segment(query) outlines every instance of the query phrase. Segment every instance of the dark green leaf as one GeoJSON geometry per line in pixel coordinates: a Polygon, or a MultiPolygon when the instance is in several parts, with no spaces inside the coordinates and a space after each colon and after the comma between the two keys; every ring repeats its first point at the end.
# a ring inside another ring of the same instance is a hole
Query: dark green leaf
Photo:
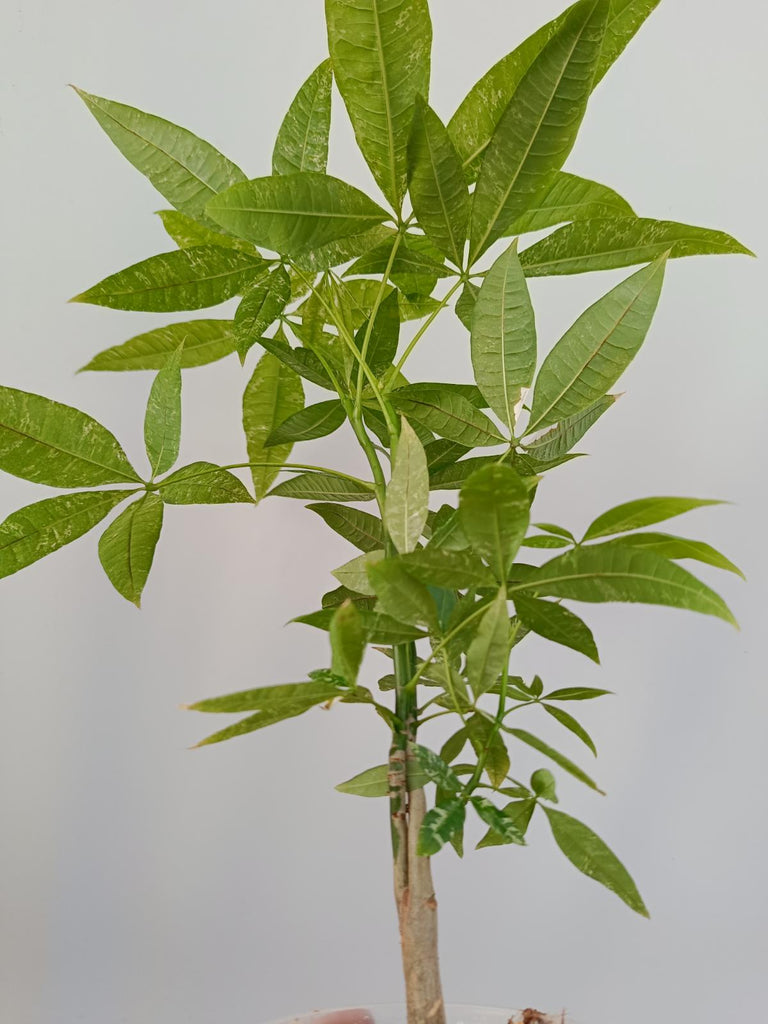
{"type": "Polygon", "coordinates": [[[330,60],[326,60],[312,73],[296,95],[281,125],[277,138],[272,159],[273,174],[290,174],[304,171],[325,172],[327,164],[331,118],[331,91],[333,78],[330,60]]]}
{"type": "Polygon", "coordinates": [[[271,448],[278,445],[291,445],[295,443],[327,436],[337,430],[346,421],[346,414],[340,400],[329,400],[302,409],[281,422],[270,432],[264,447],[271,448]]]}
{"type": "Polygon", "coordinates": [[[180,367],[183,345],[169,358],[165,366],[157,373],[150,390],[144,424],[144,434],[145,446],[153,478],[169,471],[177,460],[180,446],[182,408],[181,403],[182,380],[180,367]]]}
{"type": "MultiPolygon", "coordinates": [[[[405,643],[424,638],[426,634],[422,631],[395,619],[390,616],[358,607],[358,611],[360,615],[370,643],[383,644],[394,644],[405,643]]],[[[333,609],[323,609],[323,610],[295,618],[294,622],[309,625],[325,631],[329,630],[333,615],[333,609]]]]}
{"type": "Polygon", "coordinates": [[[335,391],[335,387],[328,376],[319,358],[313,351],[301,347],[293,348],[278,336],[272,338],[262,337],[258,339],[258,344],[268,352],[275,356],[296,374],[325,389],[335,391]]]}
{"type": "Polygon", "coordinates": [[[455,306],[455,311],[457,316],[467,330],[471,331],[475,306],[479,290],[479,286],[469,280],[463,288],[455,306]]]}
{"type": "MultiPolygon", "coordinates": [[[[376,375],[384,372],[394,360],[398,348],[400,329],[400,311],[397,291],[393,290],[382,301],[371,329],[366,352],[366,361],[376,375]]],[[[366,320],[358,330],[355,338],[358,349],[362,352],[370,320],[366,320]]]]}
{"type": "Polygon", "coordinates": [[[445,490],[459,490],[472,475],[480,469],[498,464],[498,456],[481,456],[472,458],[466,458],[438,469],[430,474],[430,487],[432,491],[445,490]]]}
{"type": "Polygon", "coordinates": [[[462,526],[475,551],[491,564],[499,580],[506,580],[508,571],[528,529],[530,500],[529,492],[522,480],[510,466],[492,465],[479,470],[468,479],[461,490],[459,507],[462,526]]]}
{"type": "Polygon", "coordinates": [[[266,353],[259,361],[243,395],[243,424],[249,461],[255,464],[250,467],[257,501],[263,498],[276,478],[281,467],[288,458],[292,447],[291,443],[267,448],[267,440],[277,425],[304,407],[304,395],[300,379],[291,368],[282,362],[274,355],[266,353]]]}
{"type": "Polygon", "coordinates": [[[467,729],[470,741],[478,758],[482,756],[486,756],[485,770],[493,786],[497,788],[504,784],[510,769],[510,760],[503,737],[499,731],[494,731],[493,723],[483,715],[475,714],[467,722],[467,729]]]}
{"type": "Polygon", "coordinates": [[[253,344],[260,341],[263,334],[281,315],[290,299],[291,291],[291,283],[287,271],[279,265],[274,271],[261,277],[245,294],[235,313],[234,324],[236,347],[242,363],[253,344]]]}
{"type": "Polygon", "coordinates": [[[270,495],[295,498],[308,501],[360,502],[374,500],[375,496],[373,485],[364,485],[349,479],[335,476],[328,473],[304,473],[284,481],[271,491],[270,495]]]}
{"type": "Polygon", "coordinates": [[[589,527],[584,536],[585,541],[639,529],[677,516],[701,507],[722,504],[719,500],[694,499],[675,497],[651,497],[622,504],[599,516],[589,527]]]}
{"type": "Polygon", "coordinates": [[[226,469],[207,462],[196,462],[176,471],[159,482],[159,494],[165,503],[178,505],[195,504],[251,503],[253,500],[240,480],[226,469]]]}
{"type": "Polygon", "coordinates": [[[443,506],[436,516],[432,526],[432,535],[430,539],[429,548],[449,552],[464,552],[469,546],[469,541],[465,534],[461,525],[459,511],[449,506],[443,506]]]}
{"type": "Polygon", "coordinates": [[[565,771],[592,789],[602,794],[603,792],[592,779],[568,758],[532,734],[524,730],[507,728],[506,731],[522,742],[536,750],[556,763],[565,771]]]}
{"type": "Polygon", "coordinates": [[[441,437],[472,447],[494,446],[505,442],[490,419],[472,406],[468,400],[458,393],[444,390],[440,387],[421,386],[418,391],[413,388],[396,390],[389,396],[394,407],[411,421],[415,421],[441,437]]]}
{"type": "Polygon", "coordinates": [[[422,535],[427,520],[429,497],[429,479],[424,448],[407,420],[402,416],[400,434],[394,454],[392,473],[386,492],[384,511],[384,524],[395,547],[401,554],[413,551],[422,535]]]}
{"type": "Polygon", "coordinates": [[[409,575],[401,561],[394,559],[388,559],[368,565],[368,576],[378,598],[382,609],[387,615],[412,626],[426,626],[433,632],[437,632],[439,628],[435,603],[425,585],[409,575]]]}
{"type": "MultiPolygon", "coordinates": [[[[359,258],[346,272],[347,276],[355,276],[370,275],[383,276],[391,265],[389,280],[400,288],[406,295],[429,295],[439,279],[451,276],[454,272],[445,266],[439,253],[440,262],[401,241],[392,260],[393,239],[388,239],[359,258]]],[[[420,236],[407,236],[413,240],[420,236]]]]}
{"type": "Polygon", "coordinates": [[[491,603],[480,619],[476,634],[468,649],[466,668],[468,681],[476,700],[493,687],[508,664],[510,648],[510,626],[505,587],[501,586],[495,600],[491,603]]]}
{"type": "Polygon", "coordinates": [[[127,507],[103,533],[99,542],[99,557],[103,568],[113,586],[123,597],[139,607],[142,593],[152,565],[163,522],[163,503],[157,494],[148,493],[127,507]]]}
{"type": "Polygon", "coordinates": [[[599,664],[599,657],[592,632],[579,617],[559,604],[540,600],[529,596],[517,595],[515,599],[516,614],[528,629],[549,640],[580,652],[599,664]]]}
{"type": "Polygon", "coordinates": [[[451,590],[468,588],[494,586],[494,578],[489,569],[474,555],[468,552],[459,552],[432,547],[432,540],[426,549],[415,551],[403,557],[402,562],[409,574],[423,582],[439,588],[447,588],[451,590]]]}
{"type": "Polygon", "coordinates": [[[467,446],[441,438],[432,441],[425,445],[425,453],[429,471],[436,470],[452,465],[470,451],[467,446]]]}
{"type": "Polygon", "coordinates": [[[355,686],[366,647],[367,639],[360,615],[352,601],[346,601],[335,612],[329,629],[333,657],[332,670],[347,681],[351,686],[355,686]]]}
{"type": "Polygon", "coordinates": [[[384,527],[380,519],[361,510],[331,503],[318,503],[306,507],[318,514],[327,524],[332,529],[362,551],[367,552],[383,549],[386,541],[384,527]]]}
{"type": "Polygon", "coordinates": [[[94,357],[82,370],[103,371],[161,370],[182,344],[181,367],[186,368],[206,365],[230,355],[234,350],[233,321],[208,319],[189,321],[167,325],[136,336],[122,344],[106,349],[94,357]]]}
{"type": "Polygon", "coordinates": [[[547,713],[581,740],[596,757],[597,755],[597,749],[591,737],[576,719],[567,712],[558,707],[550,707],[545,704],[542,705],[547,713]]]}
{"type": "Polygon", "coordinates": [[[511,843],[519,845],[525,845],[524,833],[512,818],[486,798],[473,796],[471,801],[481,820],[490,827],[493,832],[498,834],[505,843],[511,843]]]}
{"type": "Polygon", "coordinates": [[[450,840],[452,836],[463,828],[465,817],[465,804],[461,799],[455,798],[434,807],[426,814],[419,833],[417,845],[417,853],[421,856],[430,856],[434,855],[450,840]]]}

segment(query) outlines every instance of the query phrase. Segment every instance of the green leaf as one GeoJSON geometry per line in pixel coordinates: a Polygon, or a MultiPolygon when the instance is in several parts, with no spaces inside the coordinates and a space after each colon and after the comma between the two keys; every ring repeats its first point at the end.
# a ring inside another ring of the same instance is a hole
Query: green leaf
{"type": "Polygon", "coordinates": [[[562,769],[595,791],[602,794],[603,792],[592,779],[568,758],[532,734],[525,730],[510,728],[505,728],[508,733],[558,764],[562,769]]]}
{"type": "Polygon", "coordinates": [[[533,590],[538,595],[561,597],[592,603],[614,601],[636,602],[677,607],[716,616],[736,626],[736,621],[724,601],[712,590],[684,569],[653,551],[622,547],[614,541],[571,551],[552,560],[530,574],[524,582],[513,586],[510,590],[533,590]]]}
{"type": "Polygon", "coordinates": [[[440,386],[414,385],[392,392],[390,398],[391,404],[411,421],[419,423],[437,435],[471,447],[495,446],[504,443],[504,439],[490,419],[471,405],[469,401],[457,393],[445,390],[440,386]]]}
{"type": "Polygon", "coordinates": [[[670,259],[696,255],[754,254],[729,235],[719,231],[667,221],[640,218],[610,217],[575,222],[559,229],[525,250],[520,257],[527,277],[583,273],[631,266],[652,261],[668,252],[670,259]]]}
{"type": "Polygon", "coordinates": [[[466,481],[477,471],[482,468],[498,464],[498,456],[483,456],[472,458],[466,458],[439,469],[430,474],[430,486],[432,491],[445,490],[456,490],[461,489],[466,481]]]}
{"type": "MultiPolygon", "coordinates": [[[[405,294],[420,296],[430,294],[439,279],[451,276],[456,272],[444,266],[441,255],[437,253],[440,262],[401,241],[392,262],[388,279],[395,285],[400,287],[405,294]]],[[[347,277],[363,275],[384,276],[390,263],[394,240],[390,238],[360,257],[346,272],[347,277]]],[[[409,242],[414,243],[423,236],[408,235],[409,242]]]]}
{"type": "Polygon", "coordinates": [[[426,586],[410,575],[400,561],[395,559],[387,559],[368,565],[368,576],[380,603],[382,609],[387,615],[412,626],[426,626],[431,632],[438,633],[439,627],[435,603],[426,586]]]}
{"type": "Polygon", "coordinates": [[[470,235],[471,264],[532,205],[538,193],[551,184],[572,149],[585,111],[602,45],[608,13],[608,0],[583,0],[574,6],[525,73],[500,119],[483,158],[473,199],[470,235]]]}
{"type": "Polygon", "coordinates": [[[570,452],[586,433],[608,409],[612,407],[618,399],[619,395],[605,395],[573,416],[567,417],[544,434],[527,443],[526,449],[534,458],[544,461],[556,460],[570,452]]]}
{"type": "Polygon", "coordinates": [[[358,509],[330,503],[309,504],[307,508],[320,516],[330,528],[364,552],[368,552],[383,549],[387,540],[382,521],[376,517],[358,509]]]}
{"type": "MultiPolygon", "coordinates": [[[[371,330],[366,353],[366,361],[375,374],[383,373],[392,363],[396,355],[399,341],[400,327],[400,311],[397,291],[393,290],[384,298],[379,307],[371,330]]],[[[362,352],[369,322],[367,318],[356,333],[355,340],[358,349],[362,352]]]]}
{"type": "Polygon", "coordinates": [[[510,770],[510,760],[503,737],[499,731],[494,731],[493,723],[483,715],[475,714],[467,720],[467,730],[470,741],[477,757],[486,756],[485,770],[492,784],[496,789],[502,786],[510,770]]]}
{"type": "Polygon", "coordinates": [[[531,537],[527,537],[523,542],[522,547],[537,549],[561,549],[571,546],[569,541],[564,538],[547,535],[536,535],[531,537]]]}
{"type": "Polygon", "coordinates": [[[575,543],[575,536],[568,530],[555,524],[542,522],[531,524],[536,528],[559,537],[565,538],[575,543]]]}
{"type": "Polygon", "coordinates": [[[611,691],[593,688],[583,687],[571,687],[556,690],[546,695],[544,699],[548,701],[553,700],[560,700],[564,701],[593,699],[601,696],[610,694],[611,691]]]}
{"type": "Polygon", "coordinates": [[[272,430],[265,443],[267,449],[279,445],[288,445],[329,435],[338,429],[346,420],[346,414],[340,400],[329,400],[305,408],[291,415],[272,430]]]}
{"type": "Polygon", "coordinates": [[[325,173],[327,164],[331,118],[331,91],[333,78],[330,60],[326,60],[312,73],[300,89],[288,110],[279,130],[272,158],[273,175],[283,175],[306,171],[325,173]]]}
{"type": "Polygon", "coordinates": [[[180,446],[182,408],[181,404],[182,380],[180,367],[183,343],[157,374],[151,386],[144,423],[144,440],[152,478],[165,473],[171,469],[178,457],[180,446]]]}
{"type": "Polygon", "coordinates": [[[644,499],[640,499],[619,505],[598,517],[589,527],[584,536],[585,541],[639,529],[683,514],[698,508],[721,504],[721,501],[708,499],[695,499],[675,497],[652,497],[644,499]]]}
{"type": "Polygon", "coordinates": [[[466,813],[464,802],[459,798],[454,798],[436,806],[429,810],[425,816],[419,834],[417,842],[417,855],[422,856],[433,856],[458,832],[463,828],[466,813]]]}
{"type": "Polygon", "coordinates": [[[515,470],[508,466],[496,464],[482,468],[468,478],[461,491],[459,508],[461,524],[475,551],[491,565],[499,580],[505,581],[516,553],[525,537],[529,523],[530,496],[527,488],[515,470]]]}
{"type": "Polygon", "coordinates": [[[424,530],[427,521],[430,486],[424,448],[407,420],[401,416],[401,429],[394,455],[392,475],[387,487],[384,511],[384,525],[398,552],[404,554],[414,550],[424,530]]]}
{"type": "Polygon", "coordinates": [[[436,784],[443,790],[457,792],[462,788],[460,780],[442,757],[428,748],[418,744],[412,744],[409,751],[428,780],[436,784]]]}
{"type": "MultiPolygon", "coordinates": [[[[358,607],[359,613],[368,637],[369,643],[382,644],[395,644],[411,642],[424,638],[426,634],[422,631],[406,624],[390,616],[358,607]]],[[[294,622],[308,625],[328,632],[334,612],[332,608],[323,610],[294,618],[294,622]]]]}
{"type": "Polygon", "coordinates": [[[274,686],[263,687],[199,701],[187,706],[187,709],[205,713],[226,713],[259,712],[270,713],[299,705],[309,707],[326,702],[347,692],[336,684],[326,680],[318,679],[307,682],[283,684],[274,686]]]}
{"type": "Polygon", "coordinates": [[[304,404],[303,389],[299,377],[275,356],[269,353],[261,357],[243,394],[243,424],[249,461],[255,464],[250,467],[257,501],[265,496],[291,452],[291,443],[267,448],[267,441],[276,425],[302,409],[304,404]]]}
{"type": "Polygon", "coordinates": [[[233,322],[228,320],[205,319],[189,321],[167,325],[136,336],[122,344],[106,349],[94,357],[82,370],[106,371],[159,370],[166,365],[170,357],[183,345],[180,364],[183,369],[205,365],[226,357],[234,351],[233,322]]]}
{"type": "Polygon", "coordinates": [[[658,5],[661,0],[611,0],[610,13],[602,50],[595,77],[595,86],[599,83],[615,61],[619,58],[628,44],[645,21],[658,5]]]}
{"type": "Polygon", "coordinates": [[[211,197],[245,178],[242,171],[212,146],[185,129],[155,115],[75,89],[106,133],[125,157],[136,167],[173,206],[196,218],[201,218],[207,202],[211,197]]]}
{"type": "Polygon", "coordinates": [[[525,279],[517,253],[516,240],[496,261],[486,275],[475,304],[471,330],[471,355],[475,379],[481,392],[496,415],[514,431],[515,409],[523,389],[529,387],[535,373],[537,346],[535,318],[525,279]]]}
{"type": "MultiPolygon", "coordinates": [[[[386,797],[390,794],[389,773],[389,764],[384,764],[366,770],[347,781],[336,786],[336,790],[342,793],[372,798],[386,797]]],[[[408,778],[408,787],[411,791],[422,788],[428,781],[427,777],[418,767],[409,765],[408,778]]]]}
{"type": "Polygon", "coordinates": [[[475,636],[468,649],[466,667],[468,681],[476,700],[493,687],[508,664],[510,648],[510,626],[505,586],[501,586],[495,599],[482,616],[475,636]]]}
{"type": "Polygon", "coordinates": [[[225,229],[255,244],[284,255],[290,255],[313,249],[364,231],[387,219],[387,213],[359,190],[336,178],[315,172],[301,172],[278,177],[262,177],[237,185],[216,197],[207,205],[208,214],[225,229]]]}
{"type": "Polygon", "coordinates": [[[430,539],[428,550],[438,550],[446,552],[465,552],[469,547],[469,541],[465,534],[461,525],[459,511],[449,506],[443,506],[436,516],[432,526],[432,535],[430,539]]]}
{"type": "Polygon", "coordinates": [[[99,543],[99,556],[101,564],[111,583],[120,594],[140,608],[141,596],[152,565],[163,522],[163,502],[156,494],[148,493],[127,507],[102,534],[99,543]]]}
{"type": "Polygon", "coordinates": [[[443,123],[422,97],[418,96],[408,150],[409,178],[409,190],[414,211],[420,225],[432,243],[458,267],[462,267],[468,225],[470,201],[460,158],[443,123]]]}
{"type": "Polygon", "coordinates": [[[166,232],[179,247],[183,249],[204,245],[216,245],[235,249],[252,254],[256,251],[251,244],[242,240],[223,233],[216,227],[209,227],[199,221],[177,210],[161,210],[157,213],[166,232]]]}
{"type": "Polygon", "coordinates": [[[352,559],[331,573],[344,587],[357,594],[361,594],[367,597],[375,597],[375,592],[368,578],[368,566],[382,560],[384,556],[384,550],[379,550],[365,553],[352,559]]]}
{"type": "Polygon", "coordinates": [[[532,790],[542,799],[557,803],[556,784],[553,774],[548,769],[538,769],[532,774],[530,782],[532,790]]]}
{"type": "MultiPolygon", "coordinates": [[[[512,824],[517,831],[524,836],[530,823],[537,802],[530,798],[510,802],[501,812],[512,824]]],[[[476,849],[505,845],[515,841],[506,839],[499,831],[491,828],[477,845],[476,849]]]]}
{"type": "Polygon", "coordinates": [[[460,552],[433,547],[432,539],[426,549],[415,551],[403,557],[402,561],[410,575],[434,587],[445,588],[450,590],[494,586],[495,582],[492,573],[476,556],[468,552],[460,552]]]}
{"type": "Polygon", "coordinates": [[[0,470],[33,482],[64,488],[96,486],[109,483],[133,483],[141,481],[114,436],[96,420],[81,411],[38,395],[0,386],[0,470]]]}
{"type": "Polygon", "coordinates": [[[615,191],[599,183],[561,171],[555,177],[551,185],[536,197],[531,207],[508,228],[508,235],[518,235],[542,230],[568,222],[605,217],[636,216],[628,203],[615,191]]]}
{"type": "Polygon", "coordinates": [[[72,492],[43,500],[12,513],[0,525],[0,579],[9,576],[80,537],[94,527],[118,504],[136,492],[123,490],[72,492]]]}
{"type": "Polygon", "coordinates": [[[544,807],[557,845],[574,866],[583,873],[601,884],[617,895],[632,909],[644,917],[650,917],[647,909],[632,879],[626,869],[602,840],[584,824],[560,811],[548,807],[544,807]]]}
{"type": "Polygon", "coordinates": [[[300,474],[284,481],[270,491],[270,495],[295,498],[300,500],[311,501],[360,502],[374,500],[375,496],[373,485],[365,485],[346,478],[338,477],[329,473],[313,473],[300,474]]]}
{"type": "Polygon", "coordinates": [[[314,274],[349,262],[388,240],[391,244],[396,234],[393,228],[378,224],[359,233],[298,253],[293,260],[294,265],[301,270],[314,274]]]}
{"type": "Polygon", "coordinates": [[[475,307],[479,290],[479,286],[469,280],[465,285],[455,305],[455,311],[457,316],[467,330],[471,331],[475,307]]]}
{"type": "Polygon", "coordinates": [[[296,374],[323,388],[336,391],[320,360],[313,351],[301,347],[293,348],[277,335],[272,338],[262,337],[258,339],[258,344],[268,352],[275,356],[296,374]]]}
{"type": "Polygon", "coordinates": [[[109,276],[88,290],[74,297],[69,301],[88,303],[124,310],[167,312],[198,309],[216,305],[239,293],[265,269],[265,262],[261,257],[216,245],[206,245],[156,255],[109,276]]]}
{"type": "Polygon", "coordinates": [[[199,504],[250,503],[254,501],[240,480],[224,468],[207,462],[200,461],[181,468],[158,482],[160,496],[165,503],[178,505],[199,504]]]}
{"type": "Polygon", "coordinates": [[[236,346],[241,362],[245,362],[245,356],[254,343],[259,342],[263,334],[281,315],[290,300],[291,292],[291,282],[285,267],[279,266],[274,271],[261,277],[245,294],[236,311],[234,319],[234,329],[236,346]]]}
{"type": "Polygon", "coordinates": [[[536,380],[528,431],[566,419],[588,408],[605,395],[635,357],[646,337],[660,297],[666,264],[666,254],[614,288],[584,312],[546,357],[536,380]]]}
{"type": "Polygon", "coordinates": [[[504,842],[520,845],[525,845],[524,831],[522,831],[512,818],[486,798],[478,796],[472,796],[471,801],[478,815],[485,824],[489,825],[492,831],[500,836],[504,842]]]}
{"type": "Polygon", "coordinates": [[[743,572],[732,562],[712,546],[704,542],[661,533],[652,533],[630,534],[619,539],[621,544],[637,548],[648,548],[663,556],[672,560],[691,559],[734,573],[745,579],[743,572]]]}
{"type": "Polygon", "coordinates": [[[567,712],[558,707],[550,707],[544,703],[544,710],[552,717],[581,740],[596,757],[597,755],[597,749],[591,737],[576,719],[567,712]]]}
{"type": "Polygon", "coordinates": [[[356,684],[361,664],[365,653],[367,638],[360,616],[354,604],[350,601],[346,601],[335,611],[329,630],[333,657],[332,664],[332,671],[345,679],[352,687],[356,684]]]}
{"type": "Polygon", "coordinates": [[[515,600],[516,614],[528,629],[549,640],[567,647],[586,655],[590,659],[599,664],[599,656],[591,630],[578,616],[559,604],[540,600],[529,596],[516,595],[515,600]]]}
{"type": "Polygon", "coordinates": [[[406,188],[408,142],[417,95],[428,96],[432,31],[427,0],[325,0],[329,47],[336,81],[350,117],[358,144],[378,184],[395,209],[399,211],[406,188]]]}

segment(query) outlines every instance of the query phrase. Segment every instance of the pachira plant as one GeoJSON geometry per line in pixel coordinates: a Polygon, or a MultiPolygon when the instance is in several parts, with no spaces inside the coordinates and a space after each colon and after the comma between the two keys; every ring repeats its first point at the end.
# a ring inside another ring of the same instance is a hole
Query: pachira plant
{"type": "Polygon", "coordinates": [[[64,492],[12,513],[0,527],[0,577],[10,575],[111,519],[98,542],[101,564],[117,592],[139,605],[168,505],[300,500],[357,552],[324,582],[318,610],[297,609],[297,622],[329,633],[329,660],[296,683],[257,679],[255,688],[192,703],[195,712],[242,716],[198,745],[221,743],[337,702],[357,704],[383,721],[379,761],[337,787],[344,793],[387,799],[409,1024],[444,1024],[431,858],[448,844],[461,856],[466,817],[477,815],[488,829],[479,846],[524,846],[532,815],[543,814],[564,857],[643,916],[647,909],[629,873],[601,837],[559,807],[554,769],[600,792],[589,773],[537,735],[537,718],[553,720],[595,754],[594,742],[570,708],[606,694],[606,689],[552,685],[514,673],[515,649],[532,633],[599,661],[593,633],[569,604],[620,601],[672,606],[734,621],[724,601],[679,562],[691,560],[739,573],[729,560],[706,543],[656,530],[657,524],[715,501],[680,497],[643,497],[601,513],[580,538],[565,525],[537,521],[535,496],[617,399],[612,390],[648,335],[669,259],[750,252],[724,232],[641,216],[611,188],[563,170],[595,88],[656,6],[659,0],[580,0],[502,59],[471,89],[447,125],[429,104],[431,25],[427,0],[326,0],[329,55],[301,86],[277,134],[270,175],[251,178],[207,142],[159,116],[78,89],[79,96],[115,145],[171,205],[159,215],[176,247],[112,274],[72,300],[120,309],[165,313],[209,308],[238,296],[233,318],[170,322],[97,354],[85,370],[154,372],[143,427],[149,469],[136,470],[112,433],[85,413],[37,395],[0,387],[0,469],[64,492]],[[247,368],[241,400],[245,447],[225,466],[201,460],[178,467],[183,371],[235,357],[247,368]],[[528,278],[634,268],[594,302],[540,360],[528,278]],[[475,381],[410,380],[408,359],[438,317],[455,315],[465,327],[475,381]],[[375,199],[326,172],[335,82],[377,188],[375,199]],[[368,461],[368,478],[290,458],[297,444],[350,430],[368,461]],[[525,746],[542,757],[530,779],[517,777],[514,754],[525,746]],[[358,681],[364,661],[381,676],[375,690],[358,681]]]}

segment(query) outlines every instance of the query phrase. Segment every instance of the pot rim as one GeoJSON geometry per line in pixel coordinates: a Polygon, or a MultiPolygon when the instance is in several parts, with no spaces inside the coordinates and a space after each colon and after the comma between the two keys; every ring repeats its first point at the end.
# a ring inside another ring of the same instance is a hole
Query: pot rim
{"type": "MultiPolygon", "coordinates": [[[[276,1019],[266,1024],[310,1024],[315,1019],[331,1013],[348,1012],[353,1010],[366,1011],[372,1014],[382,1013],[399,1014],[404,1015],[406,1010],[405,1003],[359,1003],[352,1006],[310,1010],[291,1016],[276,1019]]],[[[498,1019],[488,1024],[506,1024],[509,1020],[522,1014],[522,1010],[514,1008],[507,1008],[484,1006],[466,1003],[448,1003],[445,1008],[452,1013],[479,1013],[491,1015],[498,1019]]]]}

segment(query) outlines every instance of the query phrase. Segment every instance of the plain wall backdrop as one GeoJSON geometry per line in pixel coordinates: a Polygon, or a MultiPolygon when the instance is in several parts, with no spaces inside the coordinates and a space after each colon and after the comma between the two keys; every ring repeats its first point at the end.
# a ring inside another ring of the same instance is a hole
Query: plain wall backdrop
{"type": "MultiPolygon", "coordinates": [[[[385,758],[387,736],[378,719],[355,707],[319,712],[228,744],[191,753],[187,748],[219,723],[178,710],[182,702],[257,685],[297,680],[327,661],[326,637],[286,621],[313,608],[350,549],[297,503],[270,500],[259,507],[170,508],[141,614],[114,593],[97,563],[96,533],[0,584],[0,914],[0,1020],[5,1024],[253,1024],[312,1007],[401,998],[385,805],[337,794],[334,784],[385,758]]],[[[568,865],[539,823],[528,846],[437,858],[444,980],[449,1001],[569,1009],[582,1024],[758,1020],[765,1005],[765,802],[766,422],[765,264],[739,256],[673,262],[650,340],[619,386],[628,393],[579,446],[592,455],[554,472],[541,489],[537,515],[580,529],[597,514],[624,500],[658,493],[728,498],[734,505],[699,511],[669,527],[720,546],[748,572],[749,584],[701,569],[731,603],[743,630],[683,612],[634,606],[581,606],[601,647],[602,667],[533,639],[520,649],[519,669],[555,685],[602,685],[617,694],[583,710],[602,754],[598,762],[566,736],[557,742],[593,772],[610,795],[604,799],[561,776],[561,806],[590,823],[629,865],[653,913],[647,923],[568,865]]],[[[150,374],[73,375],[96,352],[164,321],[164,317],[64,304],[68,297],[145,256],[172,248],[153,212],[167,204],[119,154],[66,83],[161,114],[209,139],[253,176],[267,173],[276,129],[297,87],[326,54],[321,0],[195,2],[176,0],[8,0],[2,11],[0,381],[83,408],[114,430],[137,465],[143,464],[141,427],[150,374]]],[[[765,6],[755,0],[665,0],[596,93],[568,169],[616,187],[642,214],[723,228],[760,253],[766,253],[765,6]]],[[[563,7],[564,0],[436,2],[432,104],[445,119],[485,69],[563,7]]],[[[235,359],[185,373],[183,459],[243,460],[238,407],[246,377],[235,359]]],[[[533,281],[542,350],[621,273],[533,281]]],[[[448,311],[411,364],[413,377],[469,380],[467,334],[448,311]]],[[[337,97],[331,172],[373,188],[337,97]]],[[[351,439],[343,433],[301,451],[331,464],[361,466],[351,439]]],[[[1,515],[53,492],[2,475],[1,515]]],[[[515,752],[521,774],[543,763],[515,752]]],[[[371,655],[365,672],[387,669],[371,655]]]]}

